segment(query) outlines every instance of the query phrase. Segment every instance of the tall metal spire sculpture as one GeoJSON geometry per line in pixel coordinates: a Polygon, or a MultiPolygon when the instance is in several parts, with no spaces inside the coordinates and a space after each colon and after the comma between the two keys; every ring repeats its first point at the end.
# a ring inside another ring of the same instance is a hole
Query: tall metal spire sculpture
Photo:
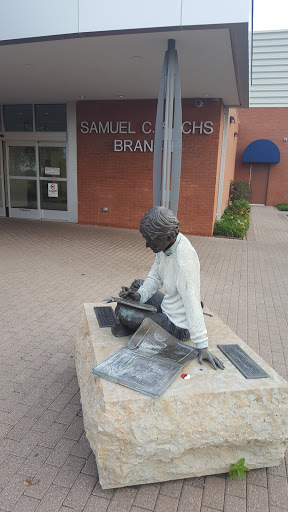
{"type": "Polygon", "coordinates": [[[158,98],[155,131],[153,168],[153,206],[159,206],[160,204],[172,210],[176,216],[177,212],[179,195],[181,168],[182,138],[182,120],[181,93],[177,51],[175,48],[175,40],[171,39],[168,42],[168,49],[165,54],[164,64],[163,65],[158,98]]]}

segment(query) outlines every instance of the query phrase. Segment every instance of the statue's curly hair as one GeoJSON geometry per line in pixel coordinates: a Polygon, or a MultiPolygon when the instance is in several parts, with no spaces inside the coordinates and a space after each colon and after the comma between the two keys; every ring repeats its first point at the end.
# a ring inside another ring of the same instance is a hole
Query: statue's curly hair
{"type": "Polygon", "coordinates": [[[152,208],[145,214],[140,223],[140,230],[141,234],[145,237],[154,238],[160,237],[168,235],[175,236],[179,233],[179,222],[178,220],[172,211],[162,206],[158,206],[152,208]]]}

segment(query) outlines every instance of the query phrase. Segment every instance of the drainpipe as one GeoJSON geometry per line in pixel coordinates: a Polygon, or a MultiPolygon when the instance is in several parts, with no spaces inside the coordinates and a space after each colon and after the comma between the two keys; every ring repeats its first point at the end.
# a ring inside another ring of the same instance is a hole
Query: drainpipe
{"type": "Polygon", "coordinates": [[[252,162],[250,166],[249,177],[249,186],[251,186],[251,181],[252,167],[252,162]]]}

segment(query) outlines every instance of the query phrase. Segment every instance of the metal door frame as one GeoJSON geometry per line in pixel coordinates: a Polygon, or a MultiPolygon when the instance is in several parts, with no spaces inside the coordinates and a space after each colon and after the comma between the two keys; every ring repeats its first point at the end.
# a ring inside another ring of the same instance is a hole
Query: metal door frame
{"type": "Polygon", "coordinates": [[[37,150],[38,156],[39,161],[39,148],[44,147],[66,147],[66,178],[51,177],[40,177],[40,166],[39,169],[39,201],[40,199],[40,181],[59,182],[65,182],[66,180],[67,186],[67,211],[57,210],[48,210],[42,209],[40,210],[41,214],[41,218],[51,220],[64,220],[62,221],[68,220],[68,181],[67,148],[67,142],[50,142],[39,142],[37,150]]]}
{"type": "Polygon", "coordinates": [[[38,149],[38,143],[30,141],[5,141],[6,149],[6,168],[7,176],[8,198],[9,217],[15,218],[34,219],[41,219],[40,204],[40,193],[39,172],[38,149]],[[36,169],[36,176],[26,176],[10,177],[9,168],[9,147],[16,147],[14,146],[27,147],[35,147],[36,169]],[[17,208],[11,207],[10,180],[10,179],[36,181],[37,201],[37,209],[21,208],[17,208]]]}
{"type": "Polygon", "coordinates": [[[1,207],[0,205],[0,217],[6,217],[6,211],[5,192],[4,174],[3,155],[3,147],[2,140],[0,140],[0,176],[2,188],[2,195],[1,193],[2,198],[2,202],[3,206],[1,207]]]}
{"type": "MultiPolygon", "coordinates": [[[[23,141],[9,141],[11,140],[5,141],[6,151],[6,169],[8,193],[8,199],[9,217],[17,218],[34,219],[62,220],[63,221],[68,220],[68,183],[67,160],[67,142],[57,142],[51,141],[47,142],[23,141]],[[39,147],[66,147],[66,178],[42,177],[40,176],[39,155],[39,147]],[[31,147],[35,147],[36,169],[36,176],[10,177],[9,170],[9,147],[16,147],[14,146],[31,147]],[[40,181],[63,181],[67,182],[67,211],[55,210],[49,210],[41,209],[40,198],[40,181]],[[36,181],[37,201],[37,209],[21,208],[11,208],[10,183],[10,179],[22,180],[27,179],[32,181],[36,181]]],[[[4,210],[3,216],[5,216],[5,208],[4,210]]],[[[0,209],[0,216],[1,214],[1,207],[0,209]]]]}

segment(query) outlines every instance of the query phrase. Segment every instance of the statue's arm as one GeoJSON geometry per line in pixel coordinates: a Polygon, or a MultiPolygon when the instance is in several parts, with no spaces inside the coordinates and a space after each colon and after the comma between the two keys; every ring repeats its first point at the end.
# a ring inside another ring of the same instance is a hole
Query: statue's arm
{"type": "Polygon", "coordinates": [[[177,289],[182,299],[185,310],[188,327],[191,339],[195,344],[197,349],[208,348],[208,338],[201,305],[200,292],[200,267],[198,261],[192,261],[188,267],[179,269],[177,280],[177,289]]]}
{"type": "Polygon", "coordinates": [[[194,263],[187,268],[180,270],[177,279],[177,287],[183,301],[190,335],[191,339],[195,344],[198,351],[198,360],[199,364],[203,365],[203,360],[207,360],[215,370],[219,369],[224,370],[224,366],[222,361],[208,351],[208,338],[201,305],[200,296],[200,268],[198,256],[194,263]]]}
{"type": "Polygon", "coordinates": [[[141,297],[140,301],[144,303],[151,298],[154,293],[155,293],[162,287],[163,283],[159,273],[160,258],[158,253],[155,258],[154,264],[153,264],[149,273],[142,286],[138,289],[138,293],[139,293],[141,297]]]}

